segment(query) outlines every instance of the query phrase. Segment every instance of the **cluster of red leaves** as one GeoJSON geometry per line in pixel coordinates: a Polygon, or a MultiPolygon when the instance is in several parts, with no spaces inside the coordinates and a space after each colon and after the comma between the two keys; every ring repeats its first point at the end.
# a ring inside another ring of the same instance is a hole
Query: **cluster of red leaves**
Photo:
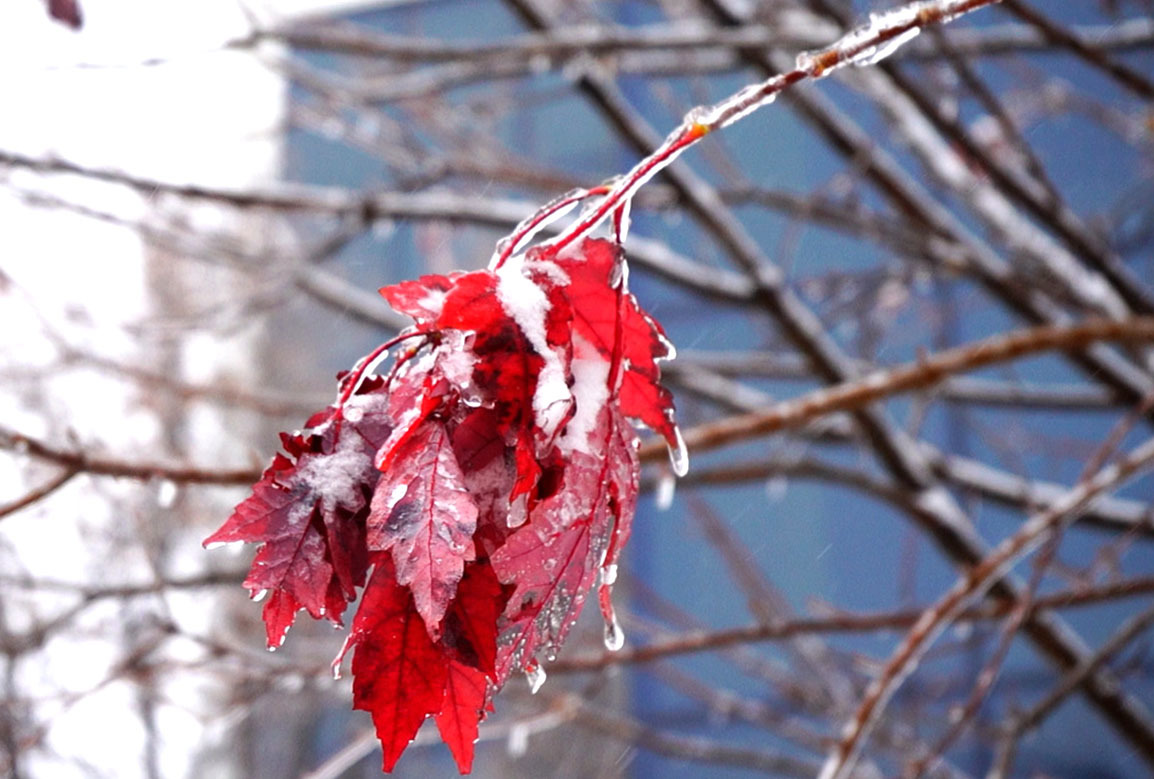
{"type": "Polygon", "coordinates": [[[353,648],[354,706],[371,712],[389,771],[430,714],[463,772],[470,771],[477,731],[494,694],[517,669],[539,678],[538,654],[555,654],[600,572],[607,646],[621,645],[609,597],[618,556],[629,533],[638,487],[637,437],[627,418],[643,422],[679,447],[671,396],[659,383],[658,361],[671,355],[661,330],[624,287],[624,259],[618,244],[591,238],[564,253],[541,247],[494,270],[424,277],[380,290],[394,308],[416,320],[403,350],[387,378],[343,375],[339,402],[308,420],[307,432],[281,436],[286,454],[278,454],[252,493],[206,544],[237,541],[263,542],[245,584],[255,596],[271,593],[263,612],[270,648],[280,645],[299,608],[339,623],[345,607],[365,585],[342,656],[353,648]]]}

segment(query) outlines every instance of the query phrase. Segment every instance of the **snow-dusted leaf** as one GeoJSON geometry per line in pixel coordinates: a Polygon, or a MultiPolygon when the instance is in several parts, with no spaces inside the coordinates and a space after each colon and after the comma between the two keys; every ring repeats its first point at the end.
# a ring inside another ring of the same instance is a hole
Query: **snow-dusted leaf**
{"type": "Polygon", "coordinates": [[[281,434],[286,454],[277,454],[248,499],[240,503],[222,527],[203,542],[208,546],[235,541],[262,542],[244,585],[254,594],[272,593],[263,610],[270,647],[280,646],[297,610],[304,607],[315,619],[324,616],[339,624],[346,602],[353,600],[365,574],[364,533],[368,497],[380,474],[373,466],[373,454],[390,430],[382,411],[385,397],[373,384],[364,393],[353,396],[346,408],[359,414],[356,422],[337,418],[333,407],[313,417],[314,427],[306,433],[281,434]]]}
{"type": "Polygon", "coordinates": [[[287,455],[279,455],[247,501],[210,541],[241,540],[264,542],[246,586],[272,591],[264,615],[271,639],[279,640],[299,607],[335,618],[363,581],[370,558],[374,565],[345,647],[353,649],[354,704],[372,714],[389,771],[424,720],[433,715],[462,772],[470,771],[478,726],[497,691],[516,670],[544,679],[540,656],[549,659],[558,651],[596,580],[610,648],[621,645],[609,595],[620,550],[628,536],[639,482],[638,437],[626,417],[642,421],[676,443],[672,398],[659,384],[658,361],[672,355],[664,335],[628,291],[621,247],[604,240],[586,240],[560,254],[548,248],[510,257],[496,269],[427,277],[381,289],[381,295],[415,322],[387,379],[362,380],[361,367],[341,379],[341,404],[311,418],[308,432],[284,437],[287,455]]]}
{"type": "Polygon", "coordinates": [[[468,491],[445,425],[438,421],[425,421],[398,446],[397,465],[384,474],[378,483],[368,520],[367,543],[371,551],[392,551],[398,583],[410,587],[416,607],[434,639],[440,635],[441,622],[463,574],[465,562],[475,558],[473,536],[477,521],[477,509],[468,491]]]}

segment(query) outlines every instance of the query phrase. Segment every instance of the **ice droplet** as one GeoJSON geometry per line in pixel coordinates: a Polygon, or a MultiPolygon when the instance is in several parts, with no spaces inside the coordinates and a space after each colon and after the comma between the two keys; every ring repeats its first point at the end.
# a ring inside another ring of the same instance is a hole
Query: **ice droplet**
{"type": "Polygon", "coordinates": [[[604,644],[607,650],[613,652],[619,651],[623,647],[625,638],[622,630],[614,613],[611,619],[606,621],[604,631],[604,644]]]}
{"type": "Polygon", "coordinates": [[[211,551],[223,548],[227,546],[227,542],[216,541],[206,544],[204,547],[206,551],[211,551]]]}
{"type": "Polygon", "coordinates": [[[517,528],[524,524],[528,517],[527,500],[527,495],[520,495],[510,506],[507,522],[508,528],[517,528]]]}
{"type": "Polygon", "coordinates": [[[362,409],[354,406],[346,406],[343,412],[343,416],[348,422],[355,423],[362,421],[364,413],[362,409]]]}
{"type": "Polygon", "coordinates": [[[618,566],[616,563],[603,566],[600,570],[600,579],[599,584],[602,586],[611,586],[615,584],[618,574],[618,566]]]}
{"type": "Polygon", "coordinates": [[[788,480],[785,476],[777,475],[768,480],[765,486],[766,496],[769,501],[774,503],[779,502],[784,499],[788,491],[788,480]]]}
{"type": "Polygon", "coordinates": [[[172,480],[164,479],[159,484],[157,495],[157,506],[164,509],[170,508],[174,503],[178,493],[177,485],[172,480]]]}
{"type": "Polygon", "coordinates": [[[520,758],[526,754],[528,745],[529,729],[524,722],[519,722],[512,725],[509,731],[507,743],[507,749],[510,756],[516,758],[520,758]]]}
{"type": "Polygon", "coordinates": [[[675,446],[669,448],[671,465],[675,476],[682,477],[688,473],[689,467],[689,459],[686,445],[679,428],[674,426],[675,440],[675,446]]]}
{"type": "Polygon", "coordinates": [[[268,589],[261,589],[252,594],[251,599],[255,602],[261,602],[268,594],[268,589]]]}
{"type": "Polygon", "coordinates": [[[536,694],[541,688],[545,682],[547,675],[543,667],[534,660],[532,666],[526,669],[525,673],[530,689],[531,694],[536,694]]]}
{"type": "Polygon", "coordinates": [[[673,503],[676,485],[676,479],[672,473],[668,471],[663,471],[659,478],[656,489],[655,500],[657,509],[663,511],[670,509],[673,503]]]}

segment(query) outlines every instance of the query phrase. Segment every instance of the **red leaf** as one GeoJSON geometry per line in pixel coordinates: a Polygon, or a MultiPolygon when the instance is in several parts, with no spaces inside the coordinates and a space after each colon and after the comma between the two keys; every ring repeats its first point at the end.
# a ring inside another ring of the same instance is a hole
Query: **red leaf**
{"type": "Polygon", "coordinates": [[[483,718],[487,696],[488,682],[484,673],[453,660],[449,665],[442,710],[436,715],[436,722],[442,738],[451,751],[461,773],[465,774],[471,772],[475,745],[478,737],[479,723],[483,718]]]}
{"type": "Polygon", "coordinates": [[[642,421],[678,445],[671,395],[659,384],[659,361],[672,355],[663,334],[625,287],[624,259],[618,246],[603,240],[587,240],[561,254],[548,248],[513,257],[498,270],[431,276],[381,289],[385,299],[416,322],[402,338],[420,337],[402,352],[387,379],[363,378],[359,368],[341,378],[341,398],[361,383],[346,407],[328,409],[309,420],[310,433],[282,437],[287,455],[278,455],[254,491],[210,541],[245,540],[264,542],[245,586],[273,590],[264,614],[270,640],[279,640],[301,606],[315,616],[340,614],[363,580],[371,553],[374,566],[345,647],[353,647],[354,703],[371,714],[383,746],[385,771],[391,769],[424,720],[432,714],[462,773],[471,769],[478,728],[492,696],[515,670],[533,672],[559,649],[600,571],[599,601],[607,624],[606,645],[620,645],[609,593],[621,548],[628,537],[638,489],[637,436],[625,417],[642,421]]]}
{"type": "Polygon", "coordinates": [[[516,586],[503,615],[504,628],[499,639],[498,678],[503,680],[508,673],[529,663],[537,651],[556,652],[579,613],[583,602],[606,555],[615,532],[627,535],[629,519],[622,510],[632,510],[632,503],[622,503],[621,494],[636,490],[637,459],[628,425],[609,409],[602,410],[592,439],[602,447],[598,455],[575,450],[567,460],[557,491],[539,504],[524,527],[517,530],[492,556],[492,565],[500,581],[516,586]]]}
{"type": "Polygon", "coordinates": [[[48,0],[48,12],[52,18],[70,27],[74,30],[79,30],[83,24],[83,17],[80,5],[78,0],[48,0]]]}
{"type": "Polygon", "coordinates": [[[434,639],[439,635],[441,622],[463,574],[465,562],[476,558],[472,537],[476,528],[477,510],[466,488],[464,478],[444,424],[428,420],[398,444],[396,458],[405,465],[385,474],[378,483],[368,520],[368,546],[370,550],[392,551],[398,583],[411,588],[417,608],[434,639]]]}
{"type": "Polygon", "coordinates": [[[454,284],[454,277],[435,275],[426,275],[415,281],[407,281],[394,285],[380,288],[379,292],[396,311],[410,316],[419,321],[434,321],[441,313],[446,291],[454,284]]]}
{"type": "Polygon", "coordinates": [[[391,770],[426,718],[442,710],[448,671],[448,661],[429,637],[425,625],[413,607],[412,597],[408,590],[395,582],[391,563],[386,555],[378,555],[376,565],[353,623],[349,644],[355,647],[352,665],[354,708],[370,712],[383,752],[383,767],[386,772],[391,770]]]}
{"type": "Polygon", "coordinates": [[[458,588],[458,593],[446,616],[442,641],[448,652],[455,660],[483,672],[496,680],[497,630],[498,619],[504,608],[508,596],[505,587],[501,584],[491,566],[485,562],[468,565],[458,588]]]}
{"type": "Polygon", "coordinates": [[[236,541],[263,542],[244,584],[257,598],[267,591],[273,594],[264,611],[269,647],[280,646],[297,610],[303,607],[315,618],[326,616],[338,625],[346,602],[353,600],[365,574],[364,525],[368,497],[380,474],[373,466],[372,455],[390,429],[380,413],[384,398],[383,394],[360,394],[353,397],[344,413],[359,416],[357,422],[335,418],[331,409],[311,433],[281,436],[288,456],[277,454],[248,499],[239,504],[223,526],[205,540],[205,546],[236,541]]]}
{"type": "Polygon", "coordinates": [[[659,361],[672,358],[674,352],[661,327],[641,309],[635,297],[622,288],[624,258],[620,246],[602,239],[586,239],[577,249],[558,256],[548,248],[532,254],[532,262],[543,265],[553,264],[566,273],[569,282],[553,288],[553,295],[564,297],[573,313],[573,331],[607,360],[620,359],[624,369],[620,378],[619,403],[624,415],[640,420],[663,436],[672,448],[678,446],[672,396],[660,383],[659,361]]]}

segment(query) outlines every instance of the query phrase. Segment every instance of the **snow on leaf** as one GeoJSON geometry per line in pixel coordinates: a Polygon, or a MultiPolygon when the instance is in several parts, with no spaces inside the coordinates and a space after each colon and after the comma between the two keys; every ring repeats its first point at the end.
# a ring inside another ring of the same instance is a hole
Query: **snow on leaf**
{"type": "Polygon", "coordinates": [[[263,543],[245,586],[272,594],[263,610],[270,646],[279,645],[299,608],[337,620],[373,566],[344,648],[353,648],[354,706],[370,712],[384,751],[384,770],[391,770],[423,721],[432,715],[462,772],[470,771],[478,728],[493,696],[514,672],[526,672],[538,685],[546,673],[540,662],[555,656],[597,580],[608,646],[617,648],[623,640],[611,603],[611,588],[635,508],[639,482],[638,437],[627,418],[646,423],[677,447],[672,398],[660,384],[658,362],[673,355],[663,333],[627,290],[625,260],[617,243],[589,238],[560,252],[548,247],[509,257],[495,269],[428,277],[383,288],[380,294],[415,323],[387,378],[364,377],[369,360],[340,377],[340,403],[310,418],[306,432],[282,436],[284,447],[247,499],[209,542],[242,540],[263,543]]]}
{"type": "Polygon", "coordinates": [[[444,424],[427,420],[398,445],[395,457],[403,465],[386,472],[378,483],[368,519],[367,544],[371,551],[392,551],[398,584],[409,586],[417,608],[434,639],[439,635],[441,622],[463,574],[465,562],[475,558],[473,538],[478,512],[466,488],[463,475],[444,424]]]}
{"type": "Polygon", "coordinates": [[[346,601],[353,600],[367,570],[363,539],[367,499],[379,476],[372,462],[372,455],[390,429],[382,414],[383,396],[367,385],[367,394],[356,395],[349,403],[363,412],[359,424],[337,419],[332,407],[312,418],[318,425],[306,434],[281,435],[286,454],[277,454],[248,499],[241,502],[221,528],[204,541],[205,545],[236,541],[262,542],[244,585],[254,594],[266,590],[274,593],[263,608],[270,647],[280,646],[298,608],[305,608],[315,619],[325,616],[339,625],[346,601]]]}
{"type": "Polygon", "coordinates": [[[620,269],[626,260],[618,245],[604,239],[586,239],[575,249],[570,249],[559,256],[549,247],[535,253],[529,266],[558,266],[570,280],[567,285],[554,287],[553,296],[566,298],[573,313],[573,331],[605,360],[618,359],[622,361],[618,402],[625,415],[640,420],[663,436],[671,447],[676,445],[673,399],[669,391],[660,385],[659,361],[672,358],[674,352],[661,327],[641,309],[635,297],[624,288],[624,284],[613,284],[614,279],[623,275],[620,269]]]}

